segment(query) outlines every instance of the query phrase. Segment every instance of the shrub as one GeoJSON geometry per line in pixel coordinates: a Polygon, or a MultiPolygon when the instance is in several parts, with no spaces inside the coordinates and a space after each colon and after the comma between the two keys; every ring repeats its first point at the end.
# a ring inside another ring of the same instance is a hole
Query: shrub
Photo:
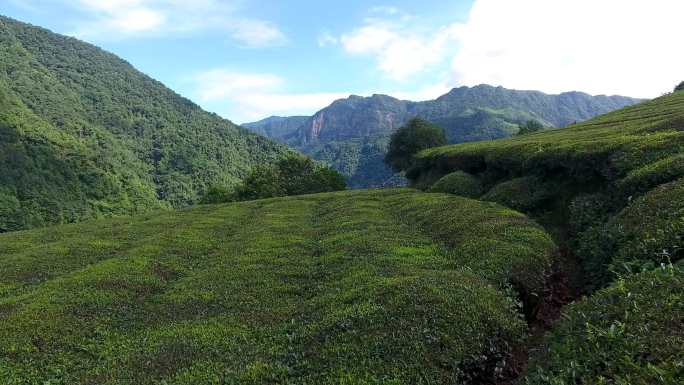
{"type": "Polygon", "coordinates": [[[675,262],[684,259],[684,177],[657,188],[636,200],[620,213],[611,224],[614,233],[619,235],[619,248],[613,263],[613,268],[618,272],[623,271],[638,270],[642,266],[647,269],[664,263],[675,262]]]}
{"type": "Polygon", "coordinates": [[[482,199],[488,201],[495,202],[519,211],[528,212],[541,208],[545,201],[553,197],[554,192],[553,189],[546,185],[538,177],[524,177],[517,178],[498,184],[483,196],[482,199]]]}
{"type": "Polygon", "coordinates": [[[658,186],[680,178],[684,177],[684,154],[677,154],[646,165],[632,171],[624,178],[616,183],[623,197],[635,197],[643,194],[658,186]]]}
{"type": "Polygon", "coordinates": [[[660,265],[684,260],[684,178],[656,188],[636,200],[605,224],[596,226],[581,234],[578,240],[578,254],[582,260],[586,274],[593,287],[602,287],[611,282],[617,275],[649,270],[660,265]]]}
{"type": "Polygon", "coordinates": [[[569,206],[568,229],[572,235],[577,235],[585,231],[594,226],[604,223],[610,215],[612,210],[611,198],[607,195],[603,193],[595,193],[593,194],[582,194],[572,199],[569,206]]]}
{"type": "Polygon", "coordinates": [[[21,204],[14,194],[7,189],[0,187],[0,233],[16,230],[20,229],[22,224],[20,220],[21,218],[20,212],[21,208],[21,204]]]}
{"type": "Polygon", "coordinates": [[[429,191],[433,193],[446,193],[471,198],[476,198],[482,195],[483,191],[483,187],[480,181],[472,175],[460,171],[456,171],[443,177],[432,186],[429,191]]]}
{"type": "Polygon", "coordinates": [[[223,187],[218,186],[214,186],[209,189],[204,195],[202,199],[200,200],[200,204],[215,204],[231,202],[236,200],[236,197],[234,191],[223,187]]]}
{"type": "Polygon", "coordinates": [[[591,291],[602,288],[614,281],[615,275],[611,270],[611,266],[617,251],[619,239],[613,228],[606,224],[602,223],[591,227],[579,234],[573,243],[577,245],[574,250],[580,261],[584,272],[584,280],[587,291],[591,291]]]}
{"type": "Polygon", "coordinates": [[[385,161],[392,169],[398,172],[410,169],[413,164],[413,159],[414,155],[425,149],[442,146],[448,143],[443,129],[419,118],[414,118],[405,126],[401,128],[392,135],[385,161]]]}
{"type": "Polygon", "coordinates": [[[684,372],[682,368],[682,354],[684,347],[684,273],[678,268],[665,268],[628,277],[617,282],[609,288],[596,293],[591,297],[568,307],[561,322],[556,326],[545,342],[545,347],[533,361],[527,380],[527,385],[610,384],[649,385],[654,384],[675,385],[684,383],[684,372]]]}

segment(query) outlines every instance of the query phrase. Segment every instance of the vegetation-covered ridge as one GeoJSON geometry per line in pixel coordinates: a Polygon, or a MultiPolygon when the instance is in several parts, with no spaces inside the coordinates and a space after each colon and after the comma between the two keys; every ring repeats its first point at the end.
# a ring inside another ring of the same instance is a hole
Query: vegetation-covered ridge
{"type": "MultiPolygon", "coordinates": [[[[496,202],[529,214],[554,232],[563,249],[576,257],[582,269],[581,281],[591,297],[569,308],[558,326],[554,328],[535,361],[528,380],[535,384],[681,384],[684,380],[682,365],[684,310],[681,306],[684,256],[684,93],[680,91],[561,130],[526,135],[504,140],[456,145],[426,150],[419,154],[409,174],[418,186],[445,185],[448,180],[478,181],[483,187],[480,199],[496,202]]],[[[453,188],[459,194],[473,189],[453,188]]]]}
{"type": "Polygon", "coordinates": [[[278,159],[287,149],[207,112],[136,70],[126,62],[89,44],[0,16],[0,163],[0,232],[123,214],[138,213],[161,207],[182,207],[196,202],[211,185],[235,185],[254,165],[278,159]]]}
{"type": "Polygon", "coordinates": [[[34,384],[406,384],[489,383],[507,375],[512,350],[527,333],[518,295],[538,297],[555,246],[543,229],[520,214],[492,203],[406,189],[334,193],[195,208],[177,212],[164,211],[133,218],[121,218],[0,235],[0,377],[5,385],[34,384]]]}
{"type": "Polygon", "coordinates": [[[583,123],[574,125],[565,129],[515,137],[510,139],[469,143],[431,149],[419,154],[419,173],[436,172],[443,174],[457,169],[476,174],[485,174],[494,182],[509,176],[534,174],[541,176],[549,175],[554,172],[584,180],[604,180],[608,182],[615,182],[648,165],[680,153],[684,122],[684,94],[679,92],[607,114],[583,123]]]}

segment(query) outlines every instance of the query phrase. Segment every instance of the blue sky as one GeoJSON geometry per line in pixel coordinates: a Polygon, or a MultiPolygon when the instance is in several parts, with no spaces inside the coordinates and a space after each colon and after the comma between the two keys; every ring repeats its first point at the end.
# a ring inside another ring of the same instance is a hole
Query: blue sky
{"type": "Polygon", "coordinates": [[[385,93],[406,99],[419,100],[433,99],[455,86],[485,83],[519,89],[536,89],[553,93],[576,90],[597,94],[619,94],[649,98],[672,89],[672,85],[684,79],[684,53],[677,52],[680,18],[684,8],[680,0],[653,0],[649,2],[626,0],[393,0],[383,1],[241,0],[0,0],[0,13],[88,41],[118,55],[193,101],[240,124],[272,115],[312,114],[336,99],[353,94],[385,93]]]}

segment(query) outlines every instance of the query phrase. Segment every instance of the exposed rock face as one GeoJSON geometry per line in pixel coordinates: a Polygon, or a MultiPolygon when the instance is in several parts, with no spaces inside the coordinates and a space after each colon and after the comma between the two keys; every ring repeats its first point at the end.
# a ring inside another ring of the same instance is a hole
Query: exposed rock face
{"type": "Polygon", "coordinates": [[[308,133],[307,142],[313,142],[318,140],[319,136],[324,124],[325,120],[325,112],[321,112],[312,118],[311,129],[308,133]]]}

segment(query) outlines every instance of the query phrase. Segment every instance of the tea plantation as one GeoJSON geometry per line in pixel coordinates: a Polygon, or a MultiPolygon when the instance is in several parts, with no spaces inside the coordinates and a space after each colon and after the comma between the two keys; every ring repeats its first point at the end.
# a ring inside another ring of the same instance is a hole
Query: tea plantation
{"type": "Polygon", "coordinates": [[[159,212],[133,218],[123,218],[0,235],[0,376],[3,384],[399,384],[492,384],[509,375],[513,350],[527,334],[523,303],[540,296],[555,246],[544,230],[521,214],[498,205],[442,194],[427,194],[407,189],[334,193],[201,207],[178,212],[159,212]]]}
{"type": "Polygon", "coordinates": [[[416,166],[408,173],[417,186],[429,186],[443,176],[458,172],[480,182],[484,187],[480,199],[499,203],[526,213],[540,222],[553,234],[564,252],[576,258],[582,269],[581,280],[587,294],[594,295],[568,309],[559,326],[552,330],[544,348],[533,363],[528,382],[535,384],[684,384],[684,309],[682,305],[682,267],[684,258],[684,92],[680,91],[564,129],[516,137],[511,139],[451,146],[427,150],[418,155],[416,166]]]}

